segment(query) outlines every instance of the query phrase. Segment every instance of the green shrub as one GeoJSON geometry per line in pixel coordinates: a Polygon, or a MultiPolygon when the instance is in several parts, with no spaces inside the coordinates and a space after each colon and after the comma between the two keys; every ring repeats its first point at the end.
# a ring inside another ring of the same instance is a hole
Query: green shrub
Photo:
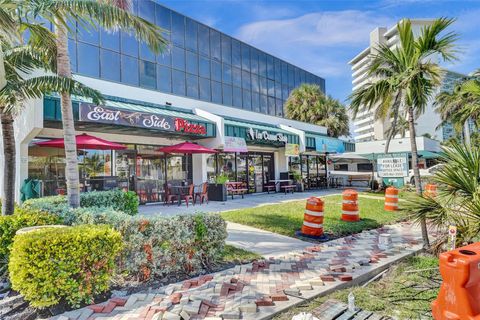
{"type": "Polygon", "coordinates": [[[95,296],[108,290],[110,277],[114,270],[115,258],[122,249],[121,235],[108,226],[94,226],[84,225],[75,227],[53,228],[47,228],[16,235],[13,243],[9,265],[10,278],[13,289],[19,292],[34,307],[42,308],[54,305],[61,301],[65,301],[72,306],[77,307],[82,303],[92,303],[95,296]]]}
{"type": "MultiPolygon", "coordinates": [[[[130,215],[134,215],[138,213],[138,209],[139,201],[137,196],[133,191],[126,192],[119,190],[113,190],[109,191],[97,191],[82,193],[80,197],[80,203],[81,207],[111,207],[117,210],[122,211],[130,215]]],[[[48,212],[61,216],[68,213],[67,200],[65,196],[53,196],[49,197],[46,197],[34,199],[30,199],[24,202],[23,206],[26,207],[48,212]]]]}
{"type": "Polygon", "coordinates": [[[16,207],[14,215],[7,216],[0,216],[0,260],[7,260],[16,231],[22,228],[34,226],[56,224],[61,223],[61,219],[54,215],[47,213],[34,210],[16,207]]]}

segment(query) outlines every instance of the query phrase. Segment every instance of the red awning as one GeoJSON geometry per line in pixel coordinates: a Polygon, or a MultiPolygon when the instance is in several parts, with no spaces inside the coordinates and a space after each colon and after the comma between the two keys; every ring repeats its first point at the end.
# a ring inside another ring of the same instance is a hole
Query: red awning
{"type": "Polygon", "coordinates": [[[217,151],[194,143],[189,142],[185,142],[183,143],[182,143],[170,146],[159,148],[158,151],[166,153],[172,153],[193,154],[200,154],[204,153],[206,154],[217,153],[217,151]]]}
{"type": "MultiPolygon", "coordinates": [[[[126,149],[126,146],[113,142],[108,141],[103,139],[86,134],[82,134],[76,136],[77,149],[84,149],[107,150],[119,150],[126,149]]],[[[63,148],[65,147],[63,138],[59,139],[55,139],[47,141],[35,143],[39,146],[44,147],[63,148]]]]}

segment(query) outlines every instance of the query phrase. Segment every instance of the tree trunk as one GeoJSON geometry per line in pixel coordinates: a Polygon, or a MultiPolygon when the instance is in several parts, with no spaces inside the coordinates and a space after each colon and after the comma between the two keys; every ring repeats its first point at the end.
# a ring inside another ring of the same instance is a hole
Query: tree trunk
{"type": "MultiPolygon", "coordinates": [[[[420,174],[418,166],[418,154],[416,141],[415,122],[414,112],[412,107],[408,107],[408,117],[410,136],[411,147],[412,161],[412,167],[414,175],[414,179],[417,193],[420,197],[422,194],[422,188],[420,174]]],[[[424,249],[428,249],[430,247],[425,217],[420,222],[423,241],[423,245],[424,249]]]]}
{"type": "Polygon", "coordinates": [[[0,113],[2,132],[4,159],[4,168],[3,177],[4,179],[2,201],[2,215],[11,215],[14,213],[15,193],[15,183],[16,161],[15,136],[14,135],[13,116],[9,113],[5,113],[3,109],[0,113]]]}
{"type": "MultiPolygon", "coordinates": [[[[70,207],[75,208],[80,206],[80,189],[79,173],[75,132],[73,112],[71,98],[69,94],[61,93],[61,109],[66,161],[66,178],[68,203],[70,207]]],[[[56,25],[57,45],[57,72],[59,76],[71,78],[72,77],[70,65],[70,60],[68,50],[68,40],[66,27],[59,21],[56,25]]]]}
{"type": "Polygon", "coordinates": [[[469,147],[471,146],[471,137],[470,133],[469,120],[471,118],[468,118],[464,123],[464,140],[465,144],[469,147]]]}

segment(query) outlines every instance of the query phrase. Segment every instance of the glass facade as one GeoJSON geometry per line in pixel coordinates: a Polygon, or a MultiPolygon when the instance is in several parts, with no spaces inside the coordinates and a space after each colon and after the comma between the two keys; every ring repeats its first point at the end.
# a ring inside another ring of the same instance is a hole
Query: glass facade
{"type": "Polygon", "coordinates": [[[166,31],[164,35],[171,43],[164,53],[156,56],[143,44],[130,35],[122,32],[83,30],[78,25],[76,34],[70,36],[69,48],[71,55],[72,71],[81,75],[112,81],[173,94],[276,116],[284,117],[283,105],[291,90],[303,83],[317,83],[325,92],[325,83],[324,79],[297,67],[180,14],[150,0],[142,0],[133,2],[133,11],[145,19],[158,25],[166,31]]]}

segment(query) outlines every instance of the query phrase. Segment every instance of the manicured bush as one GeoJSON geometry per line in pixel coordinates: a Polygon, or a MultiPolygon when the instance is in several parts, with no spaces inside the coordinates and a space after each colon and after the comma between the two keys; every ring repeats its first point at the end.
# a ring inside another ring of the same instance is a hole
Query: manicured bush
{"type": "Polygon", "coordinates": [[[53,228],[47,228],[16,235],[12,247],[9,265],[9,271],[12,288],[24,296],[31,306],[41,308],[51,306],[65,300],[71,306],[77,307],[82,303],[92,303],[95,296],[108,290],[110,278],[114,270],[115,259],[122,249],[122,239],[119,233],[108,226],[99,226],[84,225],[75,227],[53,228]]]}
{"type": "MultiPolygon", "coordinates": [[[[139,203],[137,195],[133,191],[126,192],[119,190],[113,190],[109,191],[97,191],[82,193],[80,197],[80,203],[81,207],[111,207],[117,210],[122,211],[130,215],[134,215],[138,213],[138,207],[139,203]]],[[[62,216],[68,211],[67,200],[65,196],[53,196],[49,197],[46,197],[34,199],[30,199],[24,202],[23,206],[26,207],[48,212],[62,216]]]]}
{"type": "Polygon", "coordinates": [[[58,216],[47,213],[34,210],[16,207],[14,214],[9,216],[0,216],[0,260],[7,260],[16,231],[22,228],[34,226],[56,224],[61,223],[61,220],[58,216]]]}

